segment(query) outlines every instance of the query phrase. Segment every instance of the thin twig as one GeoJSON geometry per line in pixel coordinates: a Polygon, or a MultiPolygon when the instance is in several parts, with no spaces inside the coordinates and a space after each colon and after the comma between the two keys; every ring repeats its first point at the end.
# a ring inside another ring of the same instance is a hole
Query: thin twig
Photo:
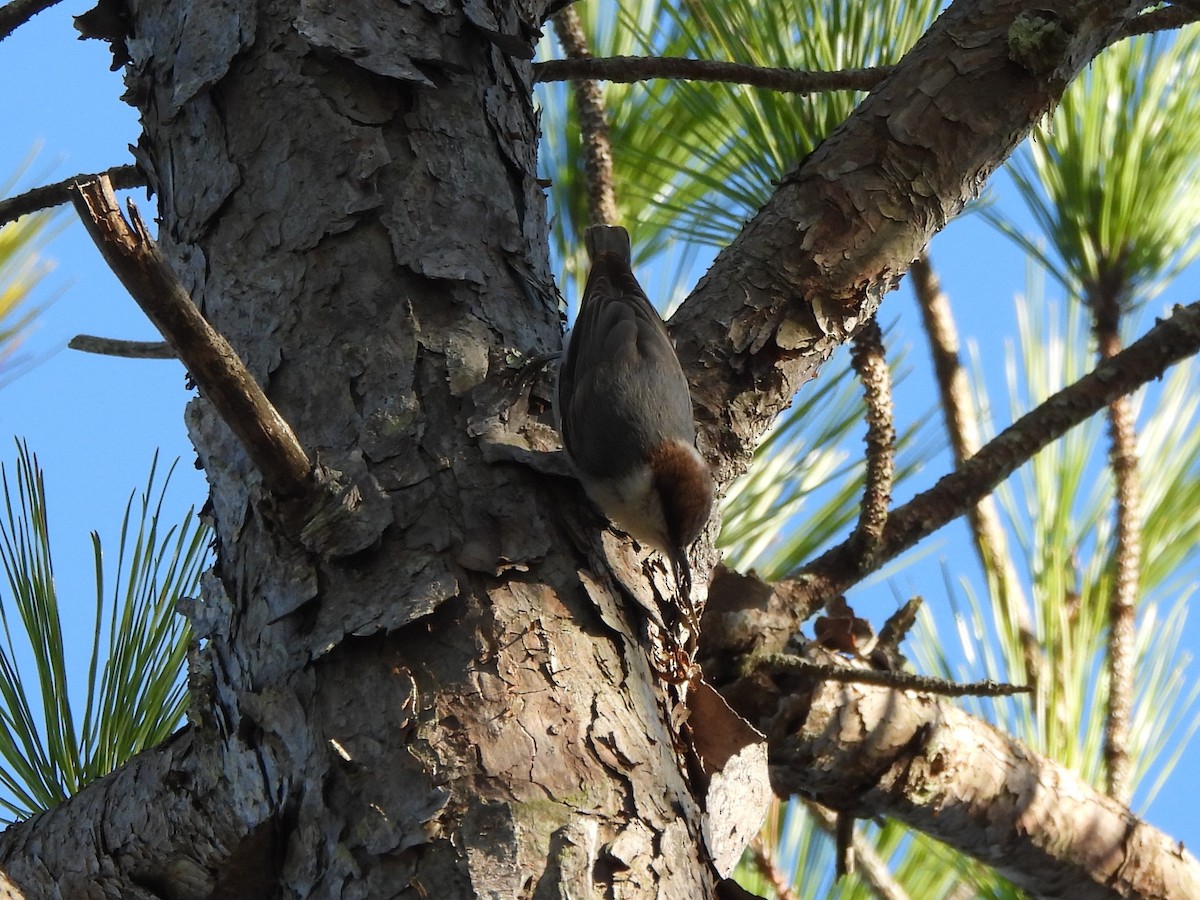
{"type": "Polygon", "coordinates": [[[752,665],[773,671],[805,675],[820,679],[845,683],[868,684],[943,696],[1008,696],[1030,692],[1031,688],[1025,685],[1014,685],[990,680],[960,683],[934,677],[899,671],[857,668],[844,665],[814,662],[789,654],[769,654],[751,658],[752,665]]]}
{"type": "MultiPolygon", "coordinates": [[[[618,217],[614,188],[612,147],[602,89],[595,79],[582,79],[575,83],[574,90],[580,123],[589,206],[589,220],[592,225],[616,224],[618,217]]],[[[552,17],[555,30],[564,51],[569,59],[591,59],[590,53],[580,17],[574,6],[569,6],[552,17]]]]}
{"type": "MultiPolygon", "coordinates": [[[[1128,803],[1131,794],[1129,744],[1135,662],[1135,609],[1138,598],[1142,556],[1141,491],[1138,469],[1136,425],[1131,401],[1128,395],[1114,398],[1108,407],[1109,461],[1113,474],[1116,499],[1113,557],[1113,581],[1109,603],[1108,667],[1109,683],[1105,728],[1106,787],[1109,794],[1122,803],[1128,803]]],[[[1122,310],[1123,278],[1116,273],[1106,282],[1090,286],[1085,300],[1092,312],[1099,359],[1110,359],[1120,352],[1121,342],[1119,334],[1122,310]]]]}
{"type": "Polygon", "coordinates": [[[890,374],[885,355],[882,333],[875,319],[871,319],[854,337],[851,352],[851,361],[863,386],[867,420],[865,481],[860,516],[854,535],[863,571],[872,571],[887,520],[894,474],[895,436],[890,374]]]}
{"type": "Polygon", "coordinates": [[[61,0],[14,0],[0,7],[0,41],[3,40],[19,27],[27,22],[37,14],[56,4],[61,0]]]}
{"type": "Polygon", "coordinates": [[[81,334],[74,337],[67,343],[70,349],[93,354],[132,359],[174,359],[178,356],[166,341],[138,341],[106,338],[92,335],[81,334]]]}
{"type": "MultiPolygon", "coordinates": [[[[942,410],[956,464],[959,468],[980,449],[980,439],[967,374],[959,359],[959,340],[949,300],[943,292],[928,255],[924,253],[911,265],[909,272],[929,343],[935,376],[938,383],[942,410]]],[[[987,496],[967,511],[967,518],[983,571],[995,582],[997,595],[1008,619],[1015,623],[1022,649],[1026,683],[1036,685],[1042,663],[1042,651],[1037,639],[1030,608],[1009,552],[994,498],[987,496]]]]}
{"type": "MultiPolygon", "coordinates": [[[[1106,406],[1110,401],[1162,376],[1167,367],[1200,351],[1200,301],[1175,308],[1171,317],[1158,322],[1148,333],[1112,358],[1100,363],[1095,370],[1057,393],[1004,430],[957,470],[942,477],[934,487],[890,513],[877,566],[895,557],[968,510],[1041,449],[1106,406]]],[[[798,615],[808,615],[862,579],[851,539],[826,552],[776,588],[798,615]]]]}
{"type": "Polygon", "coordinates": [[[58,183],[42,186],[11,198],[0,200],[0,227],[28,214],[71,202],[70,188],[77,183],[107,177],[115,189],[126,189],[146,185],[146,178],[133,164],[114,167],[102,173],[76,175],[58,183]]]}
{"type": "Polygon", "coordinates": [[[309,490],[312,465],[288,423],[281,417],[227,341],[206,322],[170,268],[132,204],[129,208],[131,223],[125,220],[108,179],[103,176],[77,184],[71,190],[72,200],[88,232],[115,274],[177,353],[202,392],[241,441],[269,489],[279,497],[303,496],[309,490]]]}
{"type": "Polygon", "coordinates": [[[856,869],[856,860],[854,850],[854,839],[857,833],[855,826],[855,818],[852,814],[845,812],[838,812],[835,818],[834,834],[836,858],[835,869],[836,876],[839,880],[854,873],[856,869]]]}
{"type": "MultiPolygon", "coordinates": [[[[664,79],[737,84],[799,94],[844,90],[870,91],[896,68],[892,65],[846,69],[828,72],[803,70],[783,67],[766,67],[734,62],[668,57],[640,57],[626,56],[551,60],[534,63],[535,81],[546,82],[587,79],[625,83],[664,79]]],[[[1192,9],[1174,6],[1138,15],[1113,35],[1110,44],[1127,38],[1149,33],[1173,30],[1200,20],[1200,13],[1192,9]]]]}
{"type": "Polygon", "coordinates": [[[881,67],[850,69],[833,72],[808,71],[788,68],[771,68],[739,63],[671,57],[617,57],[550,60],[534,64],[535,80],[542,82],[588,79],[627,83],[658,79],[667,79],[731,83],[801,94],[835,90],[870,90],[890,72],[893,67],[881,67]]]}

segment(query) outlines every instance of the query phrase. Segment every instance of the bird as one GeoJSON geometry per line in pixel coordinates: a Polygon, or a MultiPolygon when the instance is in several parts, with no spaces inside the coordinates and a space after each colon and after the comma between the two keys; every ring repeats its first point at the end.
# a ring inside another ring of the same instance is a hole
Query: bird
{"type": "Polygon", "coordinates": [[[555,415],[564,447],[587,494],[608,520],[638,541],[663,553],[670,563],[680,595],[690,594],[691,574],[685,551],[705,527],[711,511],[714,491],[710,469],[696,447],[696,430],[689,387],[667,328],[632,272],[629,233],[621,226],[594,225],[584,235],[592,262],[576,322],[566,340],[555,397],[555,415]]]}

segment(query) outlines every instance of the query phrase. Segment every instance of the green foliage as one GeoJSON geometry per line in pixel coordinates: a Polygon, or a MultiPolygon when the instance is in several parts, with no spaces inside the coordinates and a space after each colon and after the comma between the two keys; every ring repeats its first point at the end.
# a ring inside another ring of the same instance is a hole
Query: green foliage
{"type": "Polygon", "coordinates": [[[29,298],[31,290],[49,269],[49,265],[39,257],[38,251],[45,238],[49,216],[42,214],[25,217],[0,228],[0,383],[12,375],[14,359],[23,336],[39,311],[39,307],[30,305],[29,298]]]}
{"type": "MultiPolygon", "coordinates": [[[[1103,423],[1093,418],[1041,452],[996,492],[1002,517],[1018,548],[1014,556],[1031,588],[1037,638],[1046,659],[1032,704],[1022,699],[970,703],[976,713],[993,720],[1037,750],[1074,769],[1098,787],[1103,786],[1103,727],[1108,678],[1103,664],[1108,623],[1107,600],[1113,587],[1110,554],[1113,483],[1104,459],[1103,423]]],[[[1189,657],[1178,649],[1191,578],[1200,555],[1200,403],[1191,387],[1198,373],[1195,359],[1175,367],[1160,388],[1135,395],[1140,412],[1139,458],[1149,477],[1142,504],[1144,553],[1137,637],[1137,680],[1130,750],[1135,783],[1156,772],[1160,785],[1197,725],[1197,685],[1188,686],[1183,674],[1189,657]]],[[[1006,367],[1013,418],[1082,375],[1089,368],[1088,325],[1080,305],[1051,303],[1035,291],[1018,303],[1019,356],[1011,353],[1006,367]]],[[[923,618],[914,653],[921,669],[969,679],[1023,680],[1025,668],[1020,636],[995,596],[978,594],[963,580],[967,603],[955,616],[968,667],[958,672],[942,652],[930,618],[923,618]]],[[[980,377],[975,378],[979,409],[989,408],[980,377]]],[[[1147,804],[1157,788],[1153,786],[1143,796],[1147,804]]]]}
{"type": "MultiPolygon", "coordinates": [[[[862,95],[848,90],[799,95],[733,85],[692,82],[664,82],[648,87],[649,115],[625,119],[620,125],[630,131],[621,144],[629,149],[629,179],[621,181],[623,190],[643,200],[647,224],[713,246],[725,246],[773,193],[779,180],[848,116],[862,95]]],[[[645,52],[807,70],[831,71],[895,62],[927,28],[941,6],[932,0],[881,0],[871,3],[847,3],[836,0],[793,0],[781,3],[768,0],[684,0],[664,5],[652,28],[641,32],[645,52]]]]}
{"type": "MultiPolygon", "coordinates": [[[[865,407],[859,386],[848,363],[846,349],[841,347],[827,365],[827,373],[805,386],[756,450],[753,465],[730,486],[722,503],[722,529],[718,540],[728,564],[742,571],[753,569],[768,580],[782,577],[815,556],[820,549],[848,536],[859,516],[865,466],[861,450],[861,436],[865,431],[865,407]]],[[[930,424],[931,416],[925,416],[898,436],[895,484],[900,486],[922,469],[939,446],[930,424]]],[[[894,382],[902,365],[902,356],[891,361],[894,382]]]]}
{"type": "MultiPolygon", "coordinates": [[[[930,900],[963,896],[964,883],[974,889],[969,896],[1016,900],[1022,895],[986,867],[948,849],[942,844],[892,822],[858,821],[856,827],[888,868],[888,875],[909,897],[930,900]]],[[[771,849],[771,858],[799,900],[875,900],[882,894],[870,885],[861,870],[835,882],[835,844],[823,825],[802,800],[793,799],[785,803],[775,803],[759,838],[771,849]]],[[[745,858],[735,874],[740,884],[760,896],[773,896],[772,884],[745,858]]]]}
{"type": "MultiPolygon", "coordinates": [[[[847,91],[798,96],[736,85],[660,80],[640,84],[605,84],[604,98],[609,114],[620,222],[630,229],[638,259],[645,261],[675,247],[677,239],[723,247],[771,194],[778,180],[849,114],[861,95],[847,91]]],[[[880,0],[870,3],[847,3],[834,0],[654,0],[648,2],[599,0],[578,5],[594,56],[641,55],[679,56],[813,70],[831,70],[895,62],[923,32],[942,6],[937,0],[880,0]]],[[[544,175],[552,182],[553,246],[569,275],[580,270],[587,203],[578,125],[566,86],[545,84],[542,88],[545,143],[541,157],[544,175]]],[[[558,52],[552,38],[542,42],[543,56],[558,52]]]]}
{"type": "Polygon", "coordinates": [[[1117,283],[1127,301],[1145,302],[1200,253],[1200,146],[1194,138],[1200,118],[1200,95],[1191,76],[1200,53],[1200,26],[1191,26],[1176,33],[1125,40],[1106,50],[1067,91],[1056,113],[1015,158],[1009,170],[1054,253],[1048,255],[1034,236],[1024,234],[994,209],[986,215],[1038,259],[1071,294],[1087,296],[1099,286],[1117,283]]]}
{"type": "MultiPolygon", "coordinates": [[[[1129,307],[1147,302],[1200,253],[1200,150],[1193,137],[1200,125],[1200,97],[1186,76],[1200,51],[1200,26],[1174,34],[1124,41],[1105,51],[1067,92],[1051,121],[1012,162],[1013,179],[1043,234],[1024,234],[994,209],[985,215],[1038,260],[1072,300],[1113,292],[1129,307]]],[[[1108,688],[1104,659],[1108,622],[1107,602],[1112,590],[1113,483],[1103,457],[1104,428],[1098,419],[1081,426],[1039,455],[997,494],[1033,586],[1036,624],[1047,662],[1032,709],[1004,705],[1004,726],[1099,785],[1103,778],[1103,724],[1108,688]]],[[[1130,751],[1136,781],[1157,770],[1159,785],[1195,728],[1196,689],[1183,683],[1184,656],[1178,649],[1184,611],[1200,526],[1200,449],[1193,360],[1174,368],[1161,388],[1138,392],[1138,459],[1144,482],[1141,513],[1143,522],[1136,692],[1130,751]]],[[[1019,305],[1020,359],[1008,359],[1009,392],[1014,417],[1090,369],[1090,329],[1078,302],[1065,312],[1039,298],[1019,305]]],[[[1023,672],[1019,641],[1012,625],[992,615],[990,600],[970,595],[970,627],[981,638],[994,633],[1000,656],[982,659],[985,672],[1023,672]]]]}
{"type": "Polygon", "coordinates": [[[7,591],[0,595],[0,624],[3,628],[0,661],[0,781],[8,797],[0,803],[17,820],[54,806],[143,749],[159,743],[180,725],[187,693],[182,674],[191,632],[174,609],[175,600],[195,592],[206,557],[207,528],[189,511],[184,524],[164,527],[160,519],[170,471],[156,492],[157,459],[138,502],[131,493],[118,540],[114,571],[106,569],[100,536],[92,532],[95,573],[95,612],[83,714],[71,700],[67,660],[84,655],[63,636],[64,609],[55,583],[50,525],[42,471],[26,446],[20,443],[13,471],[0,463],[0,483],[4,492],[4,517],[0,524],[0,559],[7,581],[7,591]]]}
{"type": "Polygon", "coordinates": [[[796,558],[805,558],[838,535],[846,533],[855,520],[862,483],[862,460],[854,456],[847,443],[852,433],[863,429],[862,400],[842,350],[831,362],[828,377],[818,378],[797,395],[795,404],[779,421],[756,451],[754,465],[731,487],[722,503],[722,528],[718,543],[725,549],[728,564],[740,570],[756,569],[764,578],[778,578],[794,566],[796,558]],[[792,525],[801,515],[812,527],[797,529],[792,525]]]}
{"type": "MultiPolygon", "coordinates": [[[[1084,423],[1034,458],[997,493],[1005,526],[1015,541],[1014,557],[1031,592],[1038,638],[1047,660],[1034,702],[1018,698],[963,701],[972,711],[1103,787],[1103,709],[1107,690],[1103,662],[1111,576],[1106,549],[1111,536],[1112,481],[1103,459],[1102,421],[1084,423]]],[[[1179,647],[1200,541],[1200,400],[1191,388],[1198,374],[1195,360],[1174,369],[1160,388],[1139,394],[1140,457],[1150,473],[1144,499],[1146,557],[1137,635],[1137,685],[1131,746],[1135,782],[1149,781],[1137,796],[1143,806],[1151,801],[1200,723],[1197,702],[1200,687],[1184,678],[1189,657],[1179,647]]],[[[946,577],[952,602],[965,595],[954,615],[954,634],[938,628],[926,606],[909,647],[916,670],[962,680],[1023,681],[1024,659],[1019,632],[994,593],[979,593],[958,570],[946,577]]],[[[1007,364],[1009,405],[1013,418],[1088,371],[1088,323],[1079,304],[1052,304],[1034,290],[1018,306],[1019,351],[1011,354],[1007,364]]],[[[993,871],[895,824],[860,825],[910,896],[937,898],[972,885],[970,896],[994,898],[1023,896],[993,871]]],[[[873,897],[857,879],[831,885],[832,842],[797,801],[774,810],[763,837],[802,897],[873,897]]],[[[848,453],[842,436],[820,435],[809,454],[848,453]]],[[[750,865],[744,865],[744,885],[769,893],[750,865]]],[[[981,379],[976,378],[977,409],[990,409],[981,379]]],[[[766,466],[776,458],[768,449],[766,466]]]]}

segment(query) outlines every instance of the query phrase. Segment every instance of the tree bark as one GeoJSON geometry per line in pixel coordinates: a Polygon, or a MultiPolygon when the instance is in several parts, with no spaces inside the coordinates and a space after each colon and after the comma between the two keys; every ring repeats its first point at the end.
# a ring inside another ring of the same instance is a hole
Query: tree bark
{"type": "MultiPolygon", "coordinates": [[[[293,530],[294,513],[270,495],[237,439],[202,396],[188,407],[187,424],[210,483],[218,556],[201,598],[187,609],[199,639],[191,671],[193,709],[187,733],[0,839],[0,863],[25,896],[50,895],[64,877],[84,896],[706,897],[714,893],[701,781],[687,771],[681,690],[657,676],[633,597],[671,590],[662,561],[614,538],[554,458],[544,383],[522,393],[510,358],[559,350],[561,319],[549,266],[544,198],[536,177],[537,118],[528,59],[545,10],[536,4],[291,0],[130,0],[128,89],[146,128],[136,152],[159,201],[160,245],[207,320],[232,344],[317,464],[336,471],[373,515],[377,534],[351,555],[320,551],[293,530]]],[[[860,109],[806,161],[718,261],[673,325],[705,427],[701,443],[725,484],[799,384],[870,315],[932,233],[944,226],[1140,3],[959,0],[860,109]],[[1029,49],[1026,8],[1047,22],[1048,42],[1029,49]]]]}
{"type": "MultiPolygon", "coordinates": [[[[1136,659],[1136,608],[1139,597],[1142,562],[1142,492],[1138,464],[1136,416],[1131,395],[1115,398],[1108,406],[1109,465],[1112,472],[1115,500],[1111,590],[1108,609],[1109,623],[1107,654],[1108,691],[1104,747],[1108,793],[1119,801],[1128,803],[1132,795],[1129,735],[1133,708],[1136,659]]],[[[1121,351],[1120,326],[1123,312],[1130,306],[1128,280],[1117,262],[1112,271],[1102,272],[1094,283],[1084,285],[1084,299],[1090,308],[1098,358],[1110,359],[1121,351]]]]}
{"type": "Polygon", "coordinates": [[[959,213],[1040,119],[1053,108],[1067,85],[1137,11],[1137,2],[1069,0],[1035,3],[1022,0],[959,0],[949,7],[887,77],[797,168],[783,178],[776,192],[717,260],[670,322],[696,399],[702,443],[717,459],[719,484],[740,469],[778,413],[831,353],[869,318],[937,231],[959,213]]]}
{"type": "Polygon", "coordinates": [[[1064,766],[1039,755],[944,700],[863,685],[826,684],[809,690],[795,683],[770,685],[782,691],[777,705],[757,724],[771,739],[770,765],[775,789],[809,797],[863,819],[886,814],[988,864],[1035,896],[1076,900],[1167,899],[1200,896],[1200,865],[1188,851],[1132,814],[1124,804],[1096,790],[1064,766]]]}
{"type": "MultiPolygon", "coordinates": [[[[189,412],[190,430],[210,480],[221,559],[204,600],[208,647],[201,660],[213,715],[200,731],[222,761],[251,753],[258,763],[248,774],[270,801],[259,814],[283,836],[274,879],[283,895],[519,896],[597,890],[696,898],[712,889],[701,846],[699,810],[675,756],[675,711],[656,688],[635,627],[603,581],[581,582],[578,556],[562,522],[588,509],[575,486],[489,454],[487,433],[509,352],[546,353],[560,346],[560,318],[548,265],[545,206],[534,172],[538,137],[529,63],[510,54],[515,44],[531,49],[533,14],[510,6],[367,3],[353,10],[321,4],[205,4],[184,14],[173,4],[147,6],[134,32],[155,42],[135,64],[147,127],[141,151],[160,194],[163,242],[200,307],[243,356],[312,456],[357,484],[365,502],[388,510],[375,544],[350,558],[326,558],[307,551],[286,533],[239,445],[201,399],[189,412]]],[[[522,421],[530,400],[522,396],[512,418],[522,421]]]]}

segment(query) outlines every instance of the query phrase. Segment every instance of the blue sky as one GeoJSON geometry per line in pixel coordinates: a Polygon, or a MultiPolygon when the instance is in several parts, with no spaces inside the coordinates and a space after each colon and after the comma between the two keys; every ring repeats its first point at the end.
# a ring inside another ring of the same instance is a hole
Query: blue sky
{"type": "MultiPolygon", "coordinates": [[[[15,454],[9,436],[26,438],[46,472],[53,531],[58,543],[56,578],[64,598],[78,598],[78,616],[68,617],[67,634],[89,647],[92,596],[90,530],[114,537],[129,493],[142,487],[156,448],[166,462],[180,458],[167,504],[177,517],[203,501],[206,490],[182,423],[183,406],[189,397],[178,362],[115,360],[65,350],[66,341],[78,332],[130,339],[158,339],[155,331],[104,265],[73,213],[64,210],[57,220],[59,232],[45,253],[56,265],[36,295],[48,305],[24,351],[35,363],[16,380],[0,388],[0,460],[11,461],[15,454]]],[[[46,182],[131,161],[127,147],[138,139],[137,114],[118,99],[124,89],[119,74],[108,72],[109,54],[104,44],[78,41],[69,18],[91,7],[85,2],[64,4],[47,11],[0,44],[0,83],[6,85],[0,108],[5,127],[0,147],[0,182],[30,163],[10,194],[46,182]]],[[[984,358],[1001,360],[1004,340],[1013,333],[1013,295],[1024,287],[1024,256],[975,215],[954,222],[931,246],[932,258],[961,318],[960,327],[978,343],[984,358]]],[[[961,523],[940,532],[924,564],[903,570],[891,582],[863,592],[854,601],[857,611],[878,623],[895,607],[895,595],[923,594],[940,617],[947,611],[941,564],[966,553],[961,523]]],[[[1200,823],[1192,800],[1200,783],[1200,744],[1193,741],[1166,787],[1146,813],[1151,822],[1192,847],[1200,845],[1200,823]]],[[[908,405],[918,416],[931,410],[934,391],[924,371],[924,345],[915,343],[908,354],[915,373],[903,388],[919,398],[908,405]]],[[[1200,272],[1193,266],[1156,304],[1150,315],[1172,302],[1190,302],[1200,296],[1200,272]]],[[[917,335],[908,288],[903,287],[884,302],[884,322],[903,316],[906,334],[917,335]]],[[[1183,641],[1193,654],[1200,648],[1200,624],[1193,620],[1183,641]]],[[[153,203],[130,191],[149,220],[153,203]]],[[[1000,180],[1003,207],[1018,214],[1000,180]]],[[[1192,682],[1200,675],[1195,662],[1188,669],[1192,682]]],[[[942,463],[935,463],[929,479],[940,473],[942,463]]]]}

